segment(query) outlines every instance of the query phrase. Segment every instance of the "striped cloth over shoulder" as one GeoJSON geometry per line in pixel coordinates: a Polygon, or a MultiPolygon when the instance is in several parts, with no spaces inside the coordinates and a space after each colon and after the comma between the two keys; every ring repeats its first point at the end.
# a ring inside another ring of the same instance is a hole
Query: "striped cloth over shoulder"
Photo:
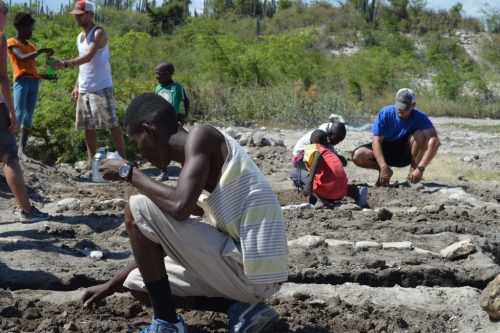
{"type": "Polygon", "coordinates": [[[221,172],[221,177],[217,186],[207,199],[205,207],[205,213],[216,226],[220,230],[229,234],[235,241],[240,243],[242,255],[242,262],[245,274],[252,283],[259,284],[282,282],[287,280],[288,273],[287,262],[287,245],[284,220],[279,202],[270,185],[265,177],[245,151],[234,139],[223,133],[228,147],[228,156],[221,172]]]}

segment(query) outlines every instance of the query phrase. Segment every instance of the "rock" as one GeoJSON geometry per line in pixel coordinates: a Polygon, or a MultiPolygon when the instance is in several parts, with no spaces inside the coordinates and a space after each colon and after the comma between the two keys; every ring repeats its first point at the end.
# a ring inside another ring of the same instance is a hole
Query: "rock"
{"type": "Polygon", "coordinates": [[[306,235],[297,239],[289,241],[288,244],[289,247],[298,247],[313,248],[317,247],[325,242],[325,240],[323,237],[310,235],[306,235]]]}
{"type": "Polygon", "coordinates": [[[374,241],[360,241],[355,244],[355,248],[358,250],[378,249],[380,249],[382,248],[382,244],[379,243],[374,241]]]}
{"type": "Polygon", "coordinates": [[[272,146],[274,145],[274,141],[271,140],[271,139],[263,137],[258,143],[258,145],[259,147],[272,146]]]}
{"type": "Polygon", "coordinates": [[[286,149],[286,146],[283,140],[281,139],[276,139],[274,142],[274,146],[281,147],[285,147],[286,149]]]}
{"type": "Polygon", "coordinates": [[[63,327],[64,332],[74,332],[78,331],[78,329],[77,325],[73,322],[72,321],[68,323],[63,327]]]}
{"type": "Polygon", "coordinates": [[[98,259],[102,259],[104,255],[102,251],[94,250],[90,252],[89,257],[95,259],[100,260],[98,259]]]}
{"type": "Polygon", "coordinates": [[[390,242],[382,243],[382,248],[385,249],[404,250],[411,250],[413,249],[413,245],[412,242],[408,241],[402,241],[400,242],[390,242]]]}
{"type": "Polygon", "coordinates": [[[441,257],[451,260],[458,258],[465,257],[472,253],[476,251],[476,246],[472,243],[470,239],[464,240],[453,244],[440,251],[441,257]]]}
{"type": "Polygon", "coordinates": [[[445,209],[443,204],[438,206],[436,205],[431,205],[425,206],[421,209],[424,211],[430,213],[437,213],[445,209]]]}
{"type": "Polygon", "coordinates": [[[108,207],[116,209],[122,209],[126,206],[127,202],[128,201],[121,198],[114,198],[116,199],[106,200],[105,200],[99,203],[103,206],[101,207],[108,207]]]}
{"type": "Polygon", "coordinates": [[[377,221],[382,221],[391,220],[393,215],[393,213],[389,210],[385,208],[382,208],[377,211],[377,215],[374,220],[377,221]]]}
{"type": "Polygon", "coordinates": [[[469,163],[472,161],[472,158],[468,156],[466,157],[464,157],[463,160],[464,162],[469,163]]]}
{"type": "Polygon", "coordinates": [[[241,135],[236,129],[232,127],[228,127],[225,131],[225,132],[236,140],[238,140],[241,136],[241,135]]]}
{"type": "Polygon", "coordinates": [[[89,169],[89,165],[87,161],[78,161],[74,163],[73,166],[76,171],[88,171],[89,169]]]}
{"type": "Polygon", "coordinates": [[[483,310],[487,312],[490,317],[494,319],[500,319],[500,274],[498,274],[495,279],[491,281],[483,291],[480,298],[480,305],[483,310]]]}
{"type": "Polygon", "coordinates": [[[439,254],[433,252],[428,250],[423,249],[416,247],[414,247],[413,250],[415,253],[429,255],[435,256],[439,256],[439,254]]]}
{"type": "Polygon", "coordinates": [[[341,247],[350,249],[354,248],[355,244],[354,242],[342,240],[326,239],[325,242],[329,247],[341,247]]]}
{"type": "Polygon", "coordinates": [[[64,211],[76,209],[80,206],[81,202],[79,199],[73,198],[67,198],[60,200],[57,204],[58,211],[59,210],[64,211]]]}
{"type": "Polygon", "coordinates": [[[339,207],[340,210],[349,210],[354,211],[361,210],[361,207],[359,205],[352,203],[348,203],[344,204],[341,204],[339,207]]]}
{"type": "Polygon", "coordinates": [[[293,210],[299,210],[310,209],[314,209],[314,205],[307,203],[303,203],[301,204],[289,205],[281,207],[282,211],[293,210]]]}
{"type": "Polygon", "coordinates": [[[241,146],[250,145],[250,141],[251,142],[253,143],[252,134],[250,133],[244,133],[246,134],[242,134],[239,139],[238,142],[241,146]]]}
{"type": "Polygon", "coordinates": [[[416,213],[418,209],[416,209],[418,208],[414,206],[409,208],[408,207],[407,212],[409,214],[416,213]]]}
{"type": "Polygon", "coordinates": [[[458,180],[467,182],[469,180],[464,176],[466,175],[459,175],[457,178],[458,180]]]}
{"type": "Polygon", "coordinates": [[[476,160],[478,160],[480,156],[478,154],[474,154],[476,155],[473,155],[473,158],[476,160]]]}
{"type": "Polygon", "coordinates": [[[421,214],[419,215],[418,215],[412,219],[412,222],[424,222],[428,221],[428,217],[426,215],[422,214],[421,214]]]}
{"type": "Polygon", "coordinates": [[[313,299],[308,302],[311,306],[318,307],[325,307],[327,304],[328,303],[324,300],[320,299],[313,299]]]}

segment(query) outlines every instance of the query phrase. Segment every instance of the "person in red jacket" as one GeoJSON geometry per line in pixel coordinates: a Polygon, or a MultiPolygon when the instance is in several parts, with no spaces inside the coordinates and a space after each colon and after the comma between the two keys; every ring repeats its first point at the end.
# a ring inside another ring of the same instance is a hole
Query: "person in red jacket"
{"type": "Polygon", "coordinates": [[[337,155],[327,148],[328,140],[326,131],[317,129],[311,135],[311,142],[304,151],[304,163],[309,171],[309,176],[303,191],[304,196],[311,196],[310,203],[316,203],[315,207],[318,208],[325,206],[330,206],[333,202],[341,199],[346,196],[353,198],[359,206],[363,208],[367,206],[367,187],[362,187],[359,190],[356,185],[348,184],[348,179],[341,160],[337,155]]]}

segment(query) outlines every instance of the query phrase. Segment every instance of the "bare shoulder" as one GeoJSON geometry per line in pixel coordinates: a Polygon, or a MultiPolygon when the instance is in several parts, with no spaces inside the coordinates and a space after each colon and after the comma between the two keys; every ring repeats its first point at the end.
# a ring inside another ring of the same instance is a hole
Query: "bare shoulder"
{"type": "Polygon", "coordinates": [[[101,46],[107,42],[108,38],[103,28],[99,27],[97,27],[94,31],[92,38],[93,41],[101,46]]]}
{"type": "Polygon", "coordinates": [[[212,145],[216,145],[221,143],[225,141],[225,139],[221,132],[220,132],[215,128],[209,125],[199,125],[192,128],[189,133],[187,142],[192,144],[196,143],[205,146],[212,145]]]}

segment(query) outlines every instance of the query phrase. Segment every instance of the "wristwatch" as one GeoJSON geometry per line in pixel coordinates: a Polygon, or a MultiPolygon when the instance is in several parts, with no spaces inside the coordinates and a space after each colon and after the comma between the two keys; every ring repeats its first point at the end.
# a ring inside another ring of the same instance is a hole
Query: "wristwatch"
{"type": "Polygon", "coordinates": [[[135,168],[135,164],[131,162],[130,162],[120,165],[118,173],[120,178],[126,181],[130,181],[132,177],[133,171],[134,166],[135,168]]]}
{"type": "Polygon", "coordinates": [[[417,169],[421,172],[423,173],[425,171],[425,167],[423,166],[418,166],[417,169]]]}

